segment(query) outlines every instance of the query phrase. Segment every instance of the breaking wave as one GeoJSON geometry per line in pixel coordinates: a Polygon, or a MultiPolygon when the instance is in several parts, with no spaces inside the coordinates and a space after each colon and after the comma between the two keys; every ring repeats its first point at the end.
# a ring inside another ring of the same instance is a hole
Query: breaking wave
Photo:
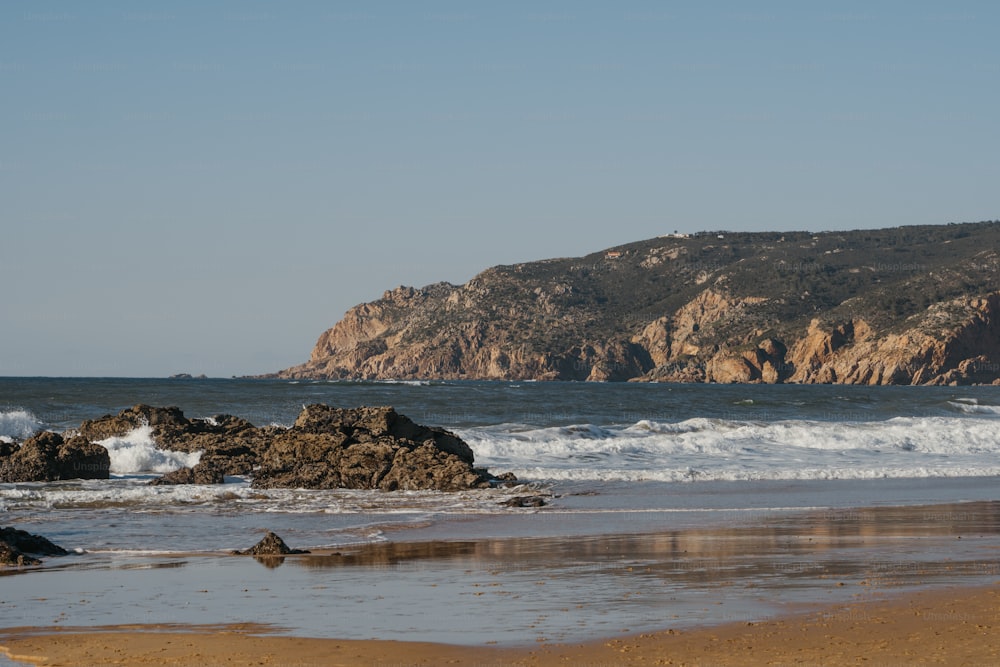
{"type": "Polygon", "coordinates": [[[948,402],[950,406],[965,414],[982,415],[1000,415],[1000,406],[992,405],[982,405],[975,399],[956,399],[958,400],[948,402]]]}
{"type": "Polygon", "coordinates": [[[0,438],[5,438],[9,440],[26,438],[42,428],[42,423],[36,416],[29,411],[21,409],[13,409],[11,410],[0,411],[0,438]]]}
{"type": "Polygon", "coordinates": [[[117,474],[144,473],[167,473],[183,467],[191,467],[199,462],[202,452],[187,453],[157,449],[151,426],[146,425],[137,428],[122,436],[114,436],[97,442],[108,450],[111,461],[111,472],[117,474]]]}
{"type": "Polygon", "coordinates": [[[588,424],[530,429],[510,425],[463,430],[459,433],[475,451],[477,463],[496,471],[510,470],[525,480],[614,480],[631,481],[862,479],[897,477],[952,477],[1000,475],[1000,441],[998,420],[984,417],[899,417],[882,421],[860,422],[833,422],[802,420],[759,422],[699,418],[676,422],[639,421],[627,426],[610,427],[588,424]]]}

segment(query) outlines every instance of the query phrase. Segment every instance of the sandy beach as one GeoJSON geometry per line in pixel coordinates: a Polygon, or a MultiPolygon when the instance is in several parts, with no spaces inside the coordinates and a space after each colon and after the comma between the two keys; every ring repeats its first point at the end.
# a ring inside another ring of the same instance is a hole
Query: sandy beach
{"type": "Polygon", "coordinates": [[[902,595],[887,601],[830,606],[821,611],[757,623],[739,623],[682,631],[669,630],[570,644],[545,644],[513,648],[474,647],[412,642],[317,639],[260,634],[262,627],[240,625],[217,627],[155,626],[119,626],[100,628],[15,628],[0,632],[0,644],[10,658],[36,665],[265,665],[269,666],[354,665],[497,665],[553,666],[558,665],[883,665],[1000,665],[1000,581],[998,586],[927,591],[902,595]]]}

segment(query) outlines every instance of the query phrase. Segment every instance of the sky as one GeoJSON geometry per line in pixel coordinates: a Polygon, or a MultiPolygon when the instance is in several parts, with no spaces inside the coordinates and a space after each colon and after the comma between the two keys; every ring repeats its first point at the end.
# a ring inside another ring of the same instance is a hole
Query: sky
{"type": "Polygon", "coordinates": [[[3,2],[0,17],[0,376],[164,376],[182,372],[220,377],[271,372],[306,361],[315,340],[350,308],[399,285],[462,284],[489,266],[588,253],[670,232],[856,229],[999,219],[1000,55],[996,40],[1000,3],[990,2],[517,2],[216,2],[3,2]]]}

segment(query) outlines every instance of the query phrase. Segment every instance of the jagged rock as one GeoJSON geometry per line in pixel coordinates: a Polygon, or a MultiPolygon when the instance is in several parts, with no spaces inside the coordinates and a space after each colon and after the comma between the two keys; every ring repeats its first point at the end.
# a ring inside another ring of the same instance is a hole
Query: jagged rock
{"type": "Polygon", "coordinates": [[[67,555],[69,552],[41,536],[31,534],[25,531],[10,527],[0,528],[0,565],[24,566],[41,564],[41,560],[33,556],[58,556],[67,555]]]}
{"type": "Polygon", "coordinates": [[[141,425],[150,425],[158,447],[188,452],[202,451],[201,462],[193,468],[175,471],[155,480],[151,484],[197,484],[222,483],[224,475],[252,475],[255,488],[344,488],[398,490],[455,490],[488,487],[492,479],[485,470],[474,468],[473,450],[455,434],[443,429],[419,425],[389,407],[337,408],[318,404],[305,406],[290,429],[269,426],[257,428],[245,420],[224,414],[207,420],[187,419],[179,409],[136,405],[115,415],[83,423],[78,432],[90,437],[120,436],[141,425]]]}
{"type": "MultiPolygon", "coordinates": [[[[517,476],[510,472],[506,472],[491,478],[491,484],[507,488],[515,486],[518,484],[517,476]]],[[[485,475],[487,474],[485,470],[480,470],[479,472],[485,475]]]]}
{"type": "Polygon", "coordinates": [[[426,442],[411,449],[404,445],[394,450],[388,471],[378,480],[377,488],[388,491],[429,489],[445,491],[452,491],[489,486],[489,480],[465,461],[455,455],[440,449],[431,441],[426,442]]]}
{"type": "Polygon", "coordinates": [[[52,481],[67,479],[108,479],[110,475],[110,456],[106,449],[79,435],[66,442],[60,434],[44,431],[36,434],[17,446],[5,446],[0,454],[7,453],[0,460],[0,482],[19,482],[52,481]]]}
{"type": "Polygon", "coordinates": [[[110,456],[108,450],[101,445],[91,442],[86,437],[76,436],[65,442],[59,449],[57,455],[57,462],[59,479],[108,479],[110,475],[110,456]]]}
{"type": "Polygon", "coordinates": [[[306,550],[294,549],[290,548],[279,536],[269,530],[263,539],[251,548],[240,551],[239,550],[231,552],[234,555],[267,556],[280,556],[292,554],[306,554],[311,553],[306,550]]]}
{"type": "Polygon", "coordinates": [[[224,476],[225,464],[217,459],[211,459],[200,462],[193,467],[184,467],[161,476],[150,481],[148,485],[173,485],[192,484],[207,485],[224,483],[224,476]]]}
{"type": "Polygon", "coordinates": [[[40,559],[34,558],[23,553],[0,540],[0,566],[14,566],[19,567],[39,565],[43,562],[40,559]]]}
{"type": "Polygon", "coordinates": [[[166,432],[172,428],[182,428],[189,423],[179,408],[175,407],[158,408],[143,404],[139,404],[123,410],[115,416],[107,415],[97,419],[84,421],[76,431],[77,434],[87,438],[92,441],[104,440],[110,437],[120,437],[141,426],[153,426],[156,430],[166,432]]]}
{"type": "Polygon", "coordinates": [[[365,407],[349,409],[336,408],[321,404],[304,406],[293,426],[294,431],[318,434],[341,433],[360,442],[377,440],[386,436],[416,442],[432,441],[437,449],[453,454],[463,461],[473,464],[474,454],[467,444],[452,433],[442,429],[417,425],[404,415],[399,415],[392,407],[365,407]]]}
{"type": "Polygon", "coordinates": [[[491,479],[485,472],[471,467],[475,457],[467,444],[449,431],[417,425],[390,407],[368,407],[353,409],[340,409],[322,405],[305,406],[292,428],[275,436],[263,456],[261,467],[254,472],[253,486],[257,488],[291,487],[314,488],[346,488],[394,490],[454,490],[488,487],[491,479]]]}
{"type": "Polygon", "coordinates": [[[230,415],[217,415],[208,419],[188,419],[178,407],[153,407],[142,403],[120,411],[116,416],[106,415],[100,419],[84,421],[75,432],[92,440],[102,440],[109,437],[120,437],[139,427],[150,426],[158,447],[170,450],[187,452],[202,451],[209,453],[223,464],[223,474],[238,475],[248,475],[257,463],[271,433],[277,430],[271,427],[257,428],[247,420],[230,415]]]}

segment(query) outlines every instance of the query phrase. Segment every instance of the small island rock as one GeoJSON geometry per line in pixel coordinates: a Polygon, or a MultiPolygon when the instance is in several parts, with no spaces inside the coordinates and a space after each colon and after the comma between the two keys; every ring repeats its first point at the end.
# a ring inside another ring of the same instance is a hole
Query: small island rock
{"type": "Polygon", "coordinates": [[[288,547],[281,537],[270,531],[268,531],[263,539],[251,548],[240,551],[239,550],[231,552],[234,555],[267,556],[280,556],[292,554],[306,554],[311,553],[307,550],[293,549],[288,547]]]}

